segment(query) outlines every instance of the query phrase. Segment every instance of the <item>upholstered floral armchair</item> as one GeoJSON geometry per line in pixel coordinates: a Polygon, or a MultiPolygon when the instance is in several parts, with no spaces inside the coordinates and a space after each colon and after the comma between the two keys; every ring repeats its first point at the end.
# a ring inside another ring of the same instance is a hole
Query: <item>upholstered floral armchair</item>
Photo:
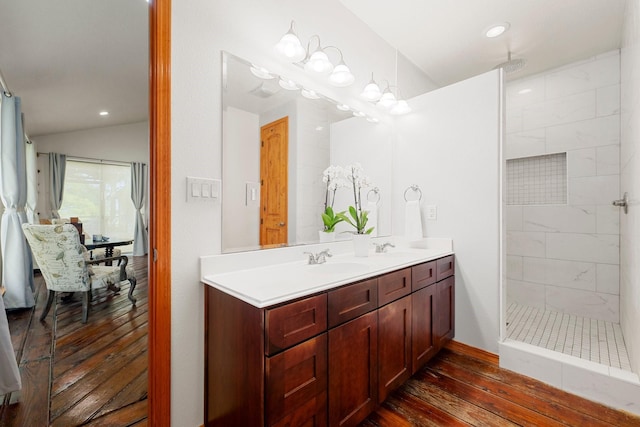
{"type": "Polygon", "coordinates": [[[132,296],[136,283],[133,267],[128,266],[127,256],[121,256],[98,260],[90,260],[86,248],[80,243],[79,234],[72,224],[42,225],[22,224],[23,231],[32,250],[33,255],[42,273],[49,291],[46,306],[40,317],[41,322],[46,317],[54,300],[56,292],[84,292],[83,301],[83,323],[87,322],[92,289],[107,288],[115,292],[120,290],[119,283],[125,280],[130,280],[129,298],[134,306],[137,300],[132,296]],[[109,260],[120,262],[118,266],[110,266],[96,265],[109,260]]]}

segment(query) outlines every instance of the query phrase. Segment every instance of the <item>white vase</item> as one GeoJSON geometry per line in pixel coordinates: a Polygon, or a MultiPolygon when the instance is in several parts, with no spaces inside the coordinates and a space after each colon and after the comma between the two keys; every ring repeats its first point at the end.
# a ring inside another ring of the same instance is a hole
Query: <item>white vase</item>
{"type": "Polygon", "coordinates": [[[331,242],[335,241],[335,232],[326,232],[322,230],[321,230],[319,231],[318,231],[320,243],[324,243],[331,242]]]}
{"type": "Polygon", "coordinates": [[[369,253],[371,242],[371,234],[354,234],[353,236],[354,250],[355,256],[360,257],[367,257],[369,253]]]}

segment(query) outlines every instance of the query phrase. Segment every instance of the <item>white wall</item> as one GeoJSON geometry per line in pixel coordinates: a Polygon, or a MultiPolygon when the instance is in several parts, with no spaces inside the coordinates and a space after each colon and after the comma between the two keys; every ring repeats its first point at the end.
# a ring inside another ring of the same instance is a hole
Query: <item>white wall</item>
{"type": "MultiPolygon", "coordinates": [[[[196,0],[189,2],[173,2],[172,7],[172,71],[172,171],[172,220],[171,241],[172,287],[171,422],[177,426],[199,426],[203,421],[204,329],[203,288],[199,281],[199,256],[220,253],[220,205],[186,203],[186,176],[221,178],[221,51],[225,50],[290,77],[341,102],[349,101],[363,89],[373,71],[380,79],[395,76],[395,50],[350,13],[338,0],[317,1],[307,0],[240,0],[231,2],[223,0],[196,0]],[[273,56],[273,46],[288,29],[291,19],[295,19],[300,37],[306,41],[313,34],[320,34],[323,43],[340,46],[345,60],[356,76],[356,83],[350,88],[329,88],[310,78],[296,66],[282,63],[273,56]]],[[[409,93],[421,93],[436,86],[425,78],[420,81],[420,88],[402,87],[409,93]]],[[[361,102],[352,102],[354,107],[369,111],[376,109],[361,102]]]]}
{"type": "Polygon", "coordinates": [[[396,121],[397,140],[394,148],[392,218],[393,234],[404,234],[404,190],[412,184],[419,185],[423,194],[421,206],[424,232],[427,237],[452,237],[456,255],[455,340],[495,353],[498,352],[500,306],[501,201],[500,197],[501,137],[501,72],[493,71],[411,99],[415,112],[396,121]],[[437,220],[426,220],[426,205],[437,205],[437,220]]]}
{"type": "Polygon", "coordinates": [[[619,209],[611,205],[612,200],[619,199],[620,111],[620,54],[616,50],[529,77],[509,82],[506,86],[506,158],[511,159],[566,151],[567,167],[567,203],[562,205],[509,205],[506,211],[508,296],[510,300],[525,305],[619,323],[619,209]]]}
{"type": "Polygon", "coordinates": [[[626,7],[623,34],[623,45],[621,53],[621,105],[622,109],[621,124],[621,193],[629,192],[631,203],[628,215],[621,214],[621,280],[620,284],[621,310],[621,326],[634,373],[640,373],[640,301],[640,270],[638,262],[640,257],[640,208],[638,201],[640,197],[640,0],[628,0],[626,7]]]}
{"type": "MultiPolygon", "coordinates": [[[[90,129],[78,131],[39,136],[32,138],[36,144],[38,153],[47,153],[54,152],[79,157],[127,162],[141,162],[149,164],[149,125],[147,121],[129,124],[90,129]]],[[[48,155],[38,155],[38,203],[37,208],[41,218],[50,218],[48,183],[48,155]]],[[[148,197],[146,202],[148,207],[148,197]]]]}
{"type": "Polygon", "coordinates": [[[222,230],[222,244],[224,248],[236,250],[244,248],[254,248],[259,246],[260,202],[259,198],[255,202],[247,203],[246,196],[246,183],[260,183],[260,128],[258,115],[234,108],[229,106],[223,113],[223,131],[226,142],[222,154],[225,163],[232,166],[224,169],[222,180],[222,191],[225,202],[222,211],[223,218],[227,219],[222,230]]]}

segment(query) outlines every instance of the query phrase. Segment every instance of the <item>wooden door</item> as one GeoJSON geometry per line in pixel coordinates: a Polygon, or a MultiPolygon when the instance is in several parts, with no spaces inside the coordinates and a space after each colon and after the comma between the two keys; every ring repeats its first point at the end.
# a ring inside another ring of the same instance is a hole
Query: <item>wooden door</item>
{"type": "Polygon", "coordinates": [[[436,309],[435,307],[437,298],[436,295],[437,286],[433,284],[412,293],[412,373],[417,372],[430,358],[434,356],[437,350],[436,333],[437,326],[436,309]]]}
{"type": "Polygon", "coordinates": [[[329,331],[329,426],[356,426],[374,410],[377,404],[377,376],[378,372],[377,357],[378,348],[377,333],[377,310],[359,317],[329,331]]]}
{"type": "Polygon", "coordinates": [[[261,127],[260,173],[261,189],[260,246],[266,246],[287,244],[288,238],[288,116],[261,127]]]}
{"type": "Polygon", "coordinates": [[[378,311],[378,364],[379,368],[378,375],[378,400],[381,404],[393,390],[405,382],[411,375],[412,356],[411,351],[411,322],[412,296],[409,295],[382,307],[378,311]]]}

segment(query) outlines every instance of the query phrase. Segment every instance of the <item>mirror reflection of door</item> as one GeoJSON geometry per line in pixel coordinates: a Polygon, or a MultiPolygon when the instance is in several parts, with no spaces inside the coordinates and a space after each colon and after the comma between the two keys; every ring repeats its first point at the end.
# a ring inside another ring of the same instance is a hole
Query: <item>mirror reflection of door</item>
{"type": "Polygon", "coordinates": [[[287,244],[288,228],[288,181],[287,177],[288,167],[288,117],[284,117],[261,127],[260,174],[261,189],[260,224],[260,246],[269,246],[287,244]]]}

